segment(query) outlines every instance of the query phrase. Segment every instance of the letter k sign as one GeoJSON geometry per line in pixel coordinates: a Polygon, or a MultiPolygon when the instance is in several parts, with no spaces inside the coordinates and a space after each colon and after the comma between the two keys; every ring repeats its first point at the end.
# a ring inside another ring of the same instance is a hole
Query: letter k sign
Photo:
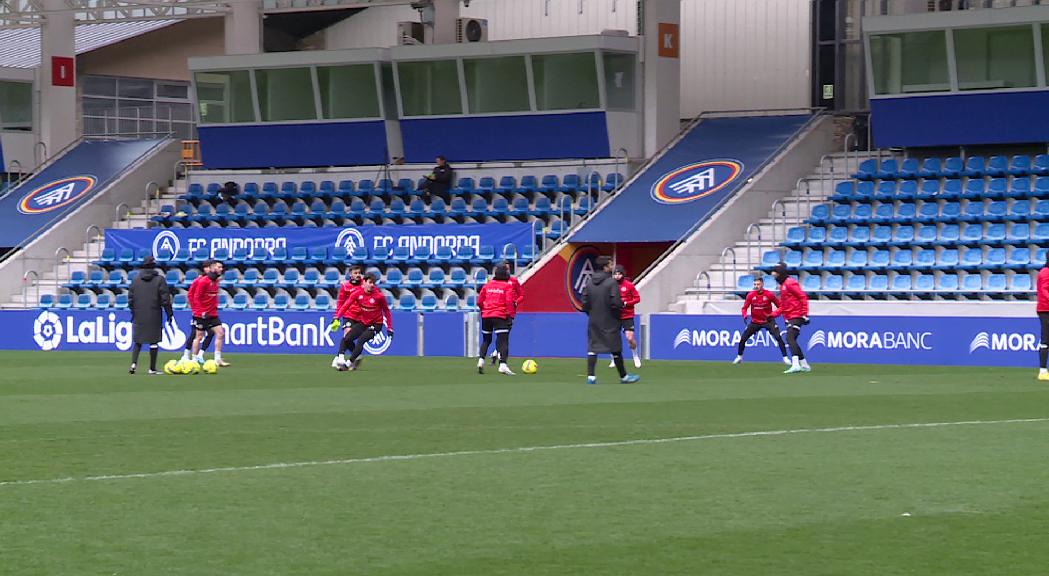
{"type": "Polygon", "coordinates": [[[665,23],[658,23],[658,30],[659,43],[658,54],[661,57],[674,58],[679,58],[679,27],[677,24],[665,23]]]}

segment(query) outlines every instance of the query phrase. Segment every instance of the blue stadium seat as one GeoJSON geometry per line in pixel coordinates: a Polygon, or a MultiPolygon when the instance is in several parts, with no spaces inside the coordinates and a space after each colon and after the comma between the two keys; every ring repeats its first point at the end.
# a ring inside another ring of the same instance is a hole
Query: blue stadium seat
{"type": "Polygon", "coordinates": [[[874,183],[867,181],[857,183],[855,191],[851,199],[854,202],[869,202],[873,200],[874,190],[874,183]]]}
{"type": "Polygon", "coordinates": [[[605,183],[602,189],[606,192],[611,192],[621,187],[624,182],[624,178],[622,174],[616,173],[608,173],[605,178],[605,183]]]}
{"type": "Polygon", "coordinates": [[[941,171],[942,163],[940,158],[934,157],[923,159],[919,173],[920,178],[939,178],[941,175],[941,171]]]}
{"type": "Polygon", "coordinates": [[[936,283],[936,290],[941,297],[953,298],[957,294],[950,294],[959,291],[959,277],[954,274],[945,274],[938,277],[936,283]]]}
{"type": "Polygon", "coordinates": [[[961,175],[972,178],[984,176],[986,162],[984,157],[980,156],[971,156],[966,159],[961,175]]]}
{"type": "Polygon", "coordinates": [[[763,269],[770,269],[775,266],[780,262],[780,253],[775,250],[770,250],[763,253],[760,267],[763,269]]]}
{"type": "Polygon", "coordinates": [[[913,253],[908,249],[901,249],[894,252],[893,251],[890,269],[907,269],[913,264],[913,253]]]}
{"type": "Polygon", "coordinates": [[[1031,233],[1030,224],[1024,222],[1022,223],[1012,223],[1008,225],[1005,241],[1006,244],[1026,244],[1031,239],[1031,233]]]}
{"type": "Polygon", "coordinates": [[[1032,264],[1031,255],[1031,250],[1025,246],[1017,247],[1009,247],[1007,261],[1005,267],[1014,270],[1022,270],[1026,271],[1032,264]]]}
{"type": "MultiPolygon", "coordinates": [[[[960,239],[960,229],[958,225],[954,224],[949,224],[944,226],[936,235],[933,244],[945,246],[957,244],[960,239]]],[[[928,245],[927,238],[931,233],[935,233],[935,226],[922,226],[918,231],[915,242],[919,245],[928,245]]]]}
{"type": "Polygon", "coordinates": [[[1049,154],[1038,154],[1032,162],[1030,172],[1035,175],[1042,176],[1049,175],[1049,154]]]}
{"type": "Polygon", "coordinates": [[[281,279],[279,271],[275,268],[267,268],[263,273],[262,277],[258,281],[257,285],[261,287],[273,287],[277,285],[281,279]]]}
{"type": "Polygon", "coordinates": [[[400,264],[405,264],[412,260],[411,254],[407,246],[398,246],[394,248],[390,259],[395,263],[400,264]]]}
{"type": "Polygon", "coordinates": [[[270,299],[269,295],[263,292],[255,294],[250,306],[251,310],[258,311],[267,310],[270,306],[270,299]]]}
{"type": "Polygon", "coordinates": [[[322,276],[318,283],[318,287],[327,289],[330,288],[336,288],[341,286],[342,278],[339,271],[335,269],[329,269],[324,271],[322,276]]]}
{"type": "Polygon", "coordinates": [[[872,204],[857,204],[851,216],[847,216],[845,223],[854,224],[866,223],[870,221],[872,217],[872,204]]]}
{"type": "Polygon", "coordinates": [[[1015,178],[1011,181],[1006,196],[1010,198],[1020,199],[1034,197],[1032,192],[1030,179],[1026,177],[1019,178],[1015,178]]]}
{"type": "Polygon", "coordinates": [[[172,298],[172,304],[173,310],[182,311],[188,309],[188,299],[186,294],[175,294],[172,298]]]}
{"type": "Polygon", "coordinates": [[[855,226],[849,233],[846,245],[850,246],[859,247],[864,246],[870,243],[870,228],[867,226],[855,226]]]}
{"type": "Polygon", "coordinates": [[[299,284],[308,289],[316,288],[320,284],[321,278],[320,271],[315,268],[308,268],[303,274],[300,280],[299,284]]]}
{"type": "Polygon", "coordinates": [[[875,201],[890,202],[895,198],[897,186],[897,182],[894,180],[884,180],[879,182],[876,188],[873,196],[875,201]]]}
{"type": "Polygon", "coordinates": [[[1005,243],[1007,232],[1005,224],[1001,223],[994,223],[988,225],[984,233],[984,243],[991,245],[1001,245],[1005,243]]]}
{"type": "Polygon", "coordinates": [[[839,295],[842,293],[844,286],[844,278],[839,275],[828,275],[823,281],[821,289],[826,294],[834,296],[839,295]]]}
{"type": "Polygon", "coordinates": [[[966,205],[959,219],[964,222],[979,222],[983,220],[985,216],[985,208],[983,203],[978,201],[972,201],[966,205]]]}
{"type": "Polygon", "coordinates": [[[839,182],[835,188],[835,193],[831,196],[831,200],[838,202],[851,202],[855,193],[855,188],[856,184],[853,182],[839,182]]]}
{"type": "Polygon", "coordinates": [[[109,272],[105,284],[107,286],[113,288],[127,285],[128,281],[126,273],[121,269],[116,269],[109,272]]]}
{"type": "Polygon", "coordinates": [[[1003,268],[1006,263],[1006,252],[1004,248],[990,248],[984,256],[982,262],[978,268],[982,270],[997,270],[1003,268]]]}
{"type": "Polygon", "coordinates": [[[800,244],[805,247],[815,247],[823,245],[827,240],[827,229],[820,227],[812,227],[807,230],[807,239],[800,244]]]}
{"type": "Polygon", "coordinates": [[[823,252],[820,250],[809,250],[804,253],[801,269],[806,270],[820,270],[823,266],[823,252]]]}
{"type": "Polygon", "coordinates": [[[862,274],[853,274],[847,278],[844,290],[844,295],[848,297],[855,298],[862,297],[864,292],[866,291],[866,276],[862,274]]]}
{"type": "Polygon", "coordinates": [[[936,251],[933,249],[918,249],[914,256],[913,262],[911,266],[914,269],[921,271],[930,271],[935,267],[936,261],[936,251]]]}
{"type": "Polygon", "coordinates": [[[962,225],[959,243],[969,245],[978,245],[983,243],[984,239],[984,229],[982,224],[977,223],[973,224],[966,224],[962,225]]]}
{"type": "Polygon", "coordinates": [[[895,295],[900,296],[908,295],[912,290],[912,277],[908,274],[898,274],[891,278],[891,286],[889,291],[895,295]]]}
{"type": "Polygon", "coordinates": [[[396,309],[399,311],[413,311],[416,306],[416,300],[415,296],[411,293],[404,293],[400,298],[397,303],[396,309]]]}
{"type": "Polygon", "coordinates": [[[247,309],[250,302],[248,294],[243,292],[234,295],[234,297],[230,303],[229,308],[236,311],[242,311],[247,309]]]}
{"type": "Polygon", "coordinates": [[[1012,275],[1008,280],[1008,286],[1007,290],[1011,292],[1025,293],[1033,291],[1032,283],[1030,275],[1026,273],[1012,275]]]}
{"type": "Polygon", "coordinates": [[[457,288],[463,287],[467,284],[468,280],[467,274],[464,268],[456,266],[451,268],[445,284],[450,287],[457,288]]]}
{"type": "Polygon", "coordinates": [[[890,261],[890,252],[887,250],[876,250],[871,253],[869,260],[869,268],[877,270],[883,270],[888,268],[890,261]]]}
{"type": "Polygon", "coordinates": [[[961,202],[945,202],[941,207],[938,221],[943,222],[955,222],[959,221],[961,214],[961,202]]]}
{"type": "Polygon", "coordinates": [[[804,291],[810,294],[820,292],[821,288],[821,280],[819,275],[808,275],[803,278],[801,284],[804,291]]]}
{"type": "Polygon", "coordinates": [[[312,310],[325,311],[329,310],[332,306],[332,301],[330,297],[327,293],[322,292],[315,297],[313,301],[312,310]]]}
{"type": "Polygon", "coordinates": [[[846,261],[846,255],[844,250],[831,250],[826,256],[824,263],[824,268],[832,270],[838,270],[844,268],[846,261]]]}
{"type": "Polygon", "coordinates": [[[93,297],[91,293],[80,293],[76,298],[72,307],[77,310],[85,310],[90,309],[93,305],[93,297]]]}
{"type": "Polygon", "coordinates": [[[1026,155],[1014,155],[1009,162],[1008,173],[1014,176],[1025,176],[1031,174],[1031,158],[1026,155]]]}
{"type": "Polygon", "coordinates": [[[890,158],[881,161],[877,169],[876,178],[884,180],[897,178],[898,168],[898,163],[896,159],[890,158]]]}
{"type": "Polygon", "coordinates": [[[535,192],[538,190],[539,184],[536,175],[523,175],[519,185],[514,191],[515,193],[526,194],[530,194],[535,192]]]}
{"type": "Polygon", "coordinates": [[[299,270],[295,268],[289,268],[284,271],[284,273],[278,285],[288,289],[293,289],[299,284],[301,277],[299,270]]]}
{"type": "Polygon", "coordinates": [[[804,243],[806,234],[806,228],[802,227],[794,227],[787,230],[786,238],[782,244],[785,246],[792,247],[800,246],[804,243]]]}
{"type": "Polygon", "coordinates": [[[1001,200],[1009,197],[1009,192],[1008,181],[1004,178],[993,178],[988,181],[984,193],[984,198],[994,200],[1001,200]]]}
{"type": "Polygon", "coordinates": [[[835,204],[831,210],[829,221],[834,224],[843,224],[849,220],[852,210],[852,204],[835,204]]]}
{"type": "Polygon", "coordinates": [[[917,198],[918,188],[918,183],[913,180],[908,180],[899,182],[899,186],[896,192],[896,200],[907,201],[912,201],[917,198]]]}
{"type": "MultiPolygon", "coordinates": [[[[807,221],[808,223],[816,225],[824,225],[829,221],[831,210],[826,204],[821,204],[816,206],[812,209],[810,217],[807,221]]],[[[836,207],[840,205],[833,205],[836,207]]],[[[842,206],[848,206],[847,204],[842,206]]]]}
{"type": "Polygon", "coordinates": [[[798,269],[802,264],[802,252],[800,251],[791,250],[784,253],[783,261],[789,269],[798,269]]]}
{"type": "Polygon", "coordinates": [[[515,193],[517,186],[517,182],[515,176],[502,176],[499,181],[498,185],[494,189],[494,193],[506,196],[510,196],[515,193]]]}
{"type": "Polygon", "coordinates": [[[962,181],[958,179],[946,179],[943,183],[937,198],[943,200],[957,200],[961,198],[963,193],[963,188],[962,181]]]}
{"type": "Polygon", "coordinates": [[[915,221],[922,223],[932,223],[937,221],[939,217],[939,206],[934,202],[928,202],[928,201],[921,204],[915,217],[915,221]]]}
{"type": "MultiPolygon", "coordinates": [[[[909,246],[914,242],[915,234],[915,228],[910,225],[899,225],[894,229],[891,240],[888,243],[889,246],[909,246]]],[[[935,238],[935,229],[933,226],[933,238],[935,238]]]]}
{"type": "Polygon", "coordinates": [[[240,285],[248,287],[252,287],[258,284],[261,278],[261,273],[256,267],[246,268],[240,280],[240,285]]]}
{"type": "Polygon", "coordinates": [[[896,208],[895,214],[889,221],[901,222],[904,223],[913,222],[917,220],[917,204],[910,202],[900,202],[896,208]]]}
{"type": "Polygon", "coordinates": [[[913,285],[913,289],[918,297],[923,298],[930,298],[933,294],[935,290],[935,280],[933,275],[929,274],[920,274],[914,278],[913,285]]]}
{"type": "Polygon", "coordinates": [[[965,184],[962,198],[972,200],[977,200],[981,199],[985,196],[986,184],[984,180],[976,178],[970,178],[965,184]]]}
{"type": "Polygon", "coordinates": [[[940,176],[947,178],[956,178],[960,177],[964,169],[964,163],[960,157],[947,157],[944,161],[941,167],[940,176]]]}
{"type": "Polygon", "coordinates": [[[997,178],[1003,177],[1007,174],[1009,166],[1009,161],[1007,157],[998,155],[989,158],[984,169],[984,174],[997,178]]]}
{"type": "Polygon", "coordinates": [[[432,256],[430,248],[428,245],[419,245],[416,249],[409,260],[408,264],[426,263],[430,260],[432,256]]]}
{"type": "Polygon", "coordinates": [[[955,270],[959,265],[959,253],[958,249],[943,249],[937,256],[935,265],[935,269],[940,270],[955,270]]]}
{"type": "Polygon", "coordinates": [[[438,304],[437,297],[433,294],[424,294],[419,301],[419,310],[423,312],[432,312],[436,311],[438,304]]]}
{"type": "Polygon", "coordinates": [[[1000,293],[1007,291],[1007,282],[1005,274],[991,274],[988,275],[984,284],[984,290],[989,292],[1000,293]]]}
{"type": "Polygon", "coordinates": [[[964,248],[960,250],[960,261],[957,267],[958,269],[971,271],[976,270],[983,264],[983,252],[981,248],[975,247],[973,248],[964,248]]]}
{"type": "Polygon", "coordinates": [[[875,178],[878,168],[878,161],[875,159],[867,159],[860,162],[855,173],[851,176],[854,178],[860,180],[871,180],[875,178]]]}
{"type": "Polygon", "coordinates": [[[458,295],[453,292],[446,295],[441,305],[441,309],[450,312],[454,312],[459,310],[460,305],[460,301],[458,295]]]}
{"type": "Polygon", "coordinates": [[[111,296],[109,293],[102,293],[97,296],[94,305],[95,309],[105,310],[110,308],[112,303],[111,296]]]}
{"type": "Polygon", "coordinates": [[[413,267],[408,269],[402,283],[405,287],[412,288],[417,288],[422,286],[425,280],[422,270],[416,267],[413,267]]]}
{"type": "Polygon", "coordinates": [[[225,269],[219,285],[225,288],[236,286],[240,283],[240,272],[236,269],[225,269]]]}
{"type": "Polygon", "coordinates": [[[495,261],[496,257],[494,246],[489,245],[481,245],[478,249],[477,254],[474,261],[485,264],[495,261]]]}
{"type": "Polygon", "coordinates": [[[934,200],[939,196],[941,188],[941,183],[937,180],[926,179],[922,182],[920,188],[916,193],[916,199],[927,201],[934,200]]]}
{"type": "Polygon", "coordinates": [[[87,274],[82,271],[73,271],[70,276],[69,282],[64,285],[65,287],[70,288],[78,288],[83,286],[87,281],[87,274]]]}
{"type": "Polygon", "coordinates": [[[861,271],[868,267],[868,255],[866,250],[858,249],[853,251],[849,254],[847,262],[845,265],[845,269],[850,270],[861,271]]]}
{"type": "Polygon", "coordinates": [[[1008,220],[1017,222],[1026,221],[1031,217],[1031,206],[1029,201],[1023,200],[1018,200],[1013,202],[1009,209],[1006,219],[1008,220]]]}
{"type": "Polygon", "coordinates": [[[915,158],[908,158],[903,160],[896,176],[901,179],[910,180],[916,179],[918,177],[919,165],[919,161],[915,158]]]}
{"type": "Polygon", "coordinates": [[[273,299],[271,307],[276,310],[283,311],[287,310],[290,305],[290,299],[288,294],[282,293],[278,293],[273,299]]]}
{"type": "Polygon", "coordinates": [[[114,309],[119,310],[127,310],[129,306],[129,298],[126,293],[123,293],[116,295],[113,305],[114,309]]]}

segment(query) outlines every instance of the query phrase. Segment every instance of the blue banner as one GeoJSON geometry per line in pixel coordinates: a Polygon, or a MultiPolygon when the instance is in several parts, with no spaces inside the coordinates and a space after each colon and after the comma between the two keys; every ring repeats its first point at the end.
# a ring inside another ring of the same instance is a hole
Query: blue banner
{"type": "Polygon", "coordinates": [[[739,189],[770,160],[774,154],[801,129],[812,116],[804,115],[716,118],[704,119],[633,181],[571,237],[571,242],[654,242],[679,240],[715,212],[722,203],[739,189]]]}
{"type": "Polygon", "coordinates": [[[121,230],[108,228],[105,232],[105,247],[119,251],[125,248],[137,250],[151,249],[155,256],[165,251],[174,254],[185,248],[192,254],[201,249],[206,249],[211,257],[224,248],[230,256],[238,249],[247,249],[251,258],[269,257],[276,248],[284,248],[290,253],[295,248],[330,248],[341,246],[350,251],[364,245],[372,255],[378,248],[407,248],[412,255],[420,248],[428,248],[433,255],[440,246],[447,246],[455,250],[464,247],[471,247],[476,251],[482,246],[493,246],[499,256],[505,244],[515,244],[519,254],[532,245],[532,226],[526,222],[501,224],[438,224],[403,226],[326,227],[316,228],[297,227],[244,229],[240,228],[186,228],[121,230]]]}
{"type": "Polygon", "coordinates": [[[56,219],[79,206],[112,183],[130,166],[159,144],[159,140],[82,142],[53,163],[24,183],[0,201],[0,249],[20,246],[37,231],[56,219]]]}
{"type": "MultiPolygon", "coordinates": [[[[67,311],[14,310],[0,312],[4,329],[0,334],[0,350],[130,351],[133,336],[130,314],[126,311],[67,311]]],[[[338,333],[328,331],[331,314],[315,312],[295,312],[269,313],[222,311],[220,317],[227,330],[225,351],[229,353],[279,353],[334,354],[338,333]]],[[[416,313],[393,312],[396,338],[388,338],[385,332],[373,339],[364,349],[369,355],[417,356],[419,339],[416,313]]],[[[181,351],[185,345],[190,319],[190,312],[176,312],[176,324],[165,326],[161,349],[170,352],[181,351]]]]}
{"type": "MultiPolygon", "coordinates": [[[[1039,324],[1037,318],[836,316],[816,316],[803,328],[799,343],[812,363],[836,363],[971,366],[1036,366],[1039,341],[1039,324]]],[[[690,315],[658,314],[650,316],[650,354],[653,359],[731,361],[745,326],[739,315],[690,315]]],[[[776,343],[765,330],[748,340],[745,355],[747,361],[781,361],[776,343]]]]}

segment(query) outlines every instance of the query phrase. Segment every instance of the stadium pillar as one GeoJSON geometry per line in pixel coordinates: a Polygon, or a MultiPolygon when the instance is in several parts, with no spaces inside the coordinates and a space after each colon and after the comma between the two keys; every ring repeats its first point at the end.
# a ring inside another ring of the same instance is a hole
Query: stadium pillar
{"type": "Polygon", "coordinates": [[[456,42],[456,22],[459,17],[459,0],[433,0],[432,6],[433,12],[433,19],[432,26],[427,29],[427,34],[429,34],[428,43],[439,44],[448,44],[456,42]]]}
{"type": "MultiPolygon", "coordinates": [[[[40,141],[46,145],[47,155],[53,155],[77,139],[76,117],[77,105],[75,78],[75,13],[61,0],[43,0],[45,10],[56,10],[41,21],[41,61],[38,83],[40,91],[40,141]]],[[[37,158],[39,162],[45,159],[37,158]]]]}
{"type": "Polygon", "coordinates": [[[225,16],[225,50],[227,55],[246,54],[256,54],[262,52],[262,16],[258,0],[231,0],[229,4],[230,10],[225,16]]]}
{"type": "Polygon", "coordinates": [[[644,139],[645,155],[651,157],[670,141],[680,130],[680,0],[659,0],[645,2],[643,15],[644,27],[643,33],[644,37],[643,51],[644,57],[644,139]]]}

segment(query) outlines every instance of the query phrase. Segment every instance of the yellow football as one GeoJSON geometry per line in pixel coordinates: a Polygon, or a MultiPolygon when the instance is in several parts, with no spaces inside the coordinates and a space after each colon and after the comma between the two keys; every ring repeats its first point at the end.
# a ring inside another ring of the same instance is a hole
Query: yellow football
{"type": "Polygon", "coordinates": [[[532,359],[528,359],[523,362],[522,367],[522,371],[526,374],[535,374],[538,370],[538,366],[536,362],[532,359]]]}

